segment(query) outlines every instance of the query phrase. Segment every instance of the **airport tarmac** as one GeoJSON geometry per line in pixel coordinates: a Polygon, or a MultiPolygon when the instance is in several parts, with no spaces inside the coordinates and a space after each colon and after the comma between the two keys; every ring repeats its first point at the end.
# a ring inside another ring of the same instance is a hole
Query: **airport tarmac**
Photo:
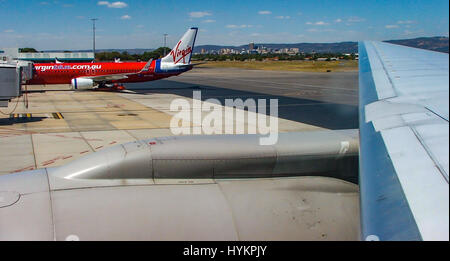
{"type": "MultiPolygon", "coordinates": [[[[176,113],[170,110],[170,103],[176,99],[184,99],[192,104],[193,91],[201,91],[202,101],[212,98],[218,99],[223,105],[225,99],[278,99],[278,128],[279,132],[304,131],[326,129],[353,129],[358,127],[358,72],[332,73],[312,73],[247,70],[222,68],[198,68],[176,77],[152,82],[126,84],[127,92],[69,91],[70,85],[26,86],[31,91],[27,96],[29,108],[25,108],[23,101],[25,97],[10,102],[9,107],[1,109],[0,122],[0,174],[8,173],[47,167],[58,166],[103,148],[131,141],[156,137],[171,136],[170,121],[176,113]]],[[[314,207],[323,208],[330,204],[344,205],[351,218],[340,216],[331,222],[335,226],[342,226],[342,229],[329,228],[326,233],[322,232],[309,236],[304,239],[353,240],[359,237],[359,221],[358,186],[347,182],[339,182],[339,186],[344,192],[309,191],[312,200],[318,195],[326,194],[326,201],[317,202],[314,207]]],[[[304,226],[310,228],[319,226],[320,222],[304,226]]],[[[245,124],[251,124],[245,118],[245,124]]]]}
{"type": "Polygon", "coordinates": [[[120,93],[114,92],[84,91],[63,91],[71,88],[67,85],[27,86],[32,92],[27,94],[29,108],[25,108],[22,97],[18,103],[14,100],[1,112],[9,112],[16,108],[10,115],[0,115],[0,142],[2,149],[0,153],[0,173],[7,173],[44,167],[56,166],[72,160],[92,151],[96,151],[105,147],[138,139],[173,135],[169,128],[171,117],[176,113],[170,111],[170,104],[174,99],[182,98],[192,102],[193,91],[201,91],[202,100],[216,98],[224,105],[224,99],[278,99],[278,128],[280,132],[326,129],[348,129],[357,128],[358,121],[357,112],[357,73],[315,73],[283,72],[213,68],[199,68],[179,76],[152,82],[127,84],[128,91],[120,93]]]}

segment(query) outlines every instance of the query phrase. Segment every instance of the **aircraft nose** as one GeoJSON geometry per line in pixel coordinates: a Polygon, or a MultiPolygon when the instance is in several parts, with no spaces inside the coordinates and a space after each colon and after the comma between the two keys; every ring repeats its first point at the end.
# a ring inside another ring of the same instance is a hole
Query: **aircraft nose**
{"type": "Polygon", "coordinates": [[[53,240],[53,230],[50,195],[46,169],[41,169],[37,170],[29,171],[13,174],[0,175],[0,240],[53,240]]]}

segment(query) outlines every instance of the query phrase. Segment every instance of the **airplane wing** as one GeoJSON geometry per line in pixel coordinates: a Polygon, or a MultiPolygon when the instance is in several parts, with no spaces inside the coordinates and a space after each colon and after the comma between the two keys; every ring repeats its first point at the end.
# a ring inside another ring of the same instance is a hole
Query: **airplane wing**
{"type": "Polygon", "coordinates": [[[95,82],[104,82],[116,80],[120,80],[128,78],[128,76],[137,74],[135,73],[125,73],[121,74],[111,74],[107,75],[89,76],[84,76],[79,78],[90,79],[91,79],[95,82]]]}
{"type": "Polygon", "coordinates": [[[141,70],[140,72],[144,72],[149,70],[150,67],[153,60],[153,58],[151,58],[141,70]]]}
{"type": "Polygon", "coordinates": [[[360,156],[360,187],[362,239],[367,240],[449,240],[449,123],[449,55],[441,53],[379,42],[360,42],[359,47],[360,156]]]}
{"type": "Polygon", "coordinates": [[[91,79],[95,82],[106,82],[116,80],[120,80],[125,79],[132,75],[134,75],[148,71],[150,67],[153,60],[154,59],[150,59],[140,71],[136,73],[128,73],[116,74],[102,75],[94,76],[90,76],[80,77],[83,78],[87,79],[91,79]]]}

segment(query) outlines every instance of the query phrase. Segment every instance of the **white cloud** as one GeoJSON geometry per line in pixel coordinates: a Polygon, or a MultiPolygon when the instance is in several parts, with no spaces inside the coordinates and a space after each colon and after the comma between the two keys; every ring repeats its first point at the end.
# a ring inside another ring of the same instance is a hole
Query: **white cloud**
{"type": "Polygon", "coordinates": [[[313,28],[306,30],[309,32],[336,32],[336,30],[334,29],[328,29],[330,28],[326,29],[320,29],[313,28]]]}
{"type": "Polygon", "coordinates": [[[407,20],[403,21],[401,20],[396,23],[401,24],[413,24],[414,22],[415,21],[409,20],[407,20]]]}
{"type": "Polygon", "coordinates": [[[131,19],[131,16],[127,15],[124,15],[119,18],[123,20],[127,20],[131,19]]]}
{"type": "Polygon", "coordinates": [[[12,29],[8,29],[3,32],[5,33],[12,33],[15,31],[12,29]]]}
{"type": "Polygon", "coordinates": [[[195,12],[190,12],[189,15],[191,18],[201,18],[206,16],[210,16],[213,15],[209,12],[202,11],[199,11],[195,12]]]}
{"type": "Polygon", "coordinates": [[[342,22],[342,19],[339,18],[334,21],[334,22],[338,23],[342,22]]]}
{"type": "Polygon", "coordinates": [[[418,35],[423,34],[424,31],[422,30],[412,31],[408,30],[404,30],[403,35],[408,36],[414,35],[418,35]]]}
{"type": "Polygon", "coordinates": [[[314,23],[310,22],[306,22],[307,25],[319,25],[320,26],[324,25],[328,25],[330,24],[323,21],[319,21],[314,23]]]}
{"type": "Polygon", "coordinates": [[[292,17],[288,16],[277,16],[274,18],[279,19],[289,19],[292,17]]]}
{"type": "Polygon", "coordinates": [[[330,23],[322,22],[324,21],[319,21],[314,24],[316,25],[327,25],[330,23]]]}
{"type": "Polygon", "coordinates": [[[139,28],[144,28],[144,25],[140,24],[135,27],[139,28]]]}
{"type": "Polygon", "coordinates": [[[268,15],[272,13],[271,11],[265,10],[261,10],[263,11],[259,11],[258,14],[263,15],[268,15]]]}
{"type": "Polygon", "coordinates": [[[128,6],[126,3],[122,2],[113,2],[113,3],[108,6],[108,7],[113,8],[124,8],[128,6]]]}
{"type": "Polygon", "coordinates": [[[414,32],[408,31],[410,30],[405,30],[404,33],[404,35],[409,35],[413,33],[414,32]]]}
{"type": "Polygon", "coordinates": [[[355,16],[353,17],[348,18],[348,19],[347,21],[352,23],[363,22],[366,20],[363,18],[357,17],[355,16]]]}
{"type": "Polygon", "coordinates": [[[41,5],[50,5],[50,3],[48,2],[40,2],[41,5]]]}
{"type": "Polygon", "coordinates": [[[226,28],[233,28],[231,29],[240,28],[250,28],[254,26],[252,25],[248,25],[242,24],[244,25],[239,25],[229,24],[231,25],[226,25],[226,28]]]}
{"type": "Polygon", "coordinates": [[[396,25],[386,25],[385,28],[388,29],[392,29],[397,28],[400,26],[396,25]]]}
{"type": "Polygon", "coordinates": [[[203,23],[212,23],[217,22],[215,20],[211,19],[206,19],[208,20],[204,20],[203,23]]]}
{"type": "Polygon", "coordinates": [[[129,5],[124,2],[118,1],[110,3],[109,1],[99,1],[97,4],[101,6],[107,6],[109,8],[124,8],[128,6],[129,5]]]}

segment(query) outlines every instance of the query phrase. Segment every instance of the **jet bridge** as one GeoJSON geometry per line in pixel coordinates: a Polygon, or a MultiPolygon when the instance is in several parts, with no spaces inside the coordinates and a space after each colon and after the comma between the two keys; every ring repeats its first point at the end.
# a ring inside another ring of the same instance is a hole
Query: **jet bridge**
{"type": "Polygon", "coordinates": [[[32,78],[33,76],[33,63],[25,61],[19,61],[17,62],[10,62],[0,63],[0,107],[8,107],[8,103],[12,98],[18,97],[22,95],[21,86],[23,82],[32,78]]]}

